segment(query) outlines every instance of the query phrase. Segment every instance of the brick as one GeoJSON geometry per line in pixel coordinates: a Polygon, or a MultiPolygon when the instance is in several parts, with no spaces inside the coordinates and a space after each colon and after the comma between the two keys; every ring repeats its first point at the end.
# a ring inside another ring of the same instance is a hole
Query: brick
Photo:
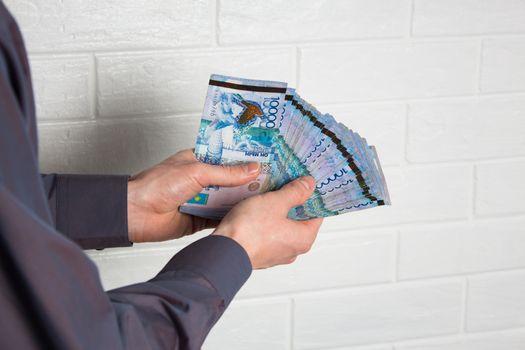
{"type": "Polygon", "coordinates": [[[159,273],[164,266],[181,247],[170,247],[170,249],[149,249],[141,250],[133,248],[133,251],[128,248],[125,252],[122,248],[120,253],[111,252],[105,254],[94,251],[89,252],[90,257],[98,267],[102,283],[105,290],[109,290],[136,283],[144,282],[152,278],[159,273]]]}
{"type": "Polygon", "coordinates": [[[101,280],[105,290],[111,289],[146,281],[154,277],[175,254],[184,247],[193,242],[210,234],[211,230],[208,229],[188,236],[164,242],[140,243],[135,243],[132,248],[128,247],[116,248],[101,250],[87,250],[86,253],[95,263],[98,267],[101,280]]]}
{"type": "Polygon", "coordinates": [[[291,84],[295,82],[293,64],[294,51],[290,49],[240,50],[223,50],[218,49],[211,51],[172,53],[161,53],[155,52],[135,54],[110,54],[97,56],[99,85],[98,98],[101,117],[144,114],[202,112],[210,74],[215,73],[263,79],[282,80],[291,84]]]}
{"type": "Polygon", "coordinates": [[[496,92],[519,91],[525,91],[525,56],[525,39],[521,38],[485,40],[483,46],[480,88],[482,92],[496,92]]]}
{"type": "Polygon", "coordinates": [[[438,340],[421,340],[409,345],[396,345],[394,350],[498,350],[502,349],[509,350],[521,350],[525,348],[525,331],[506,331],[504,332],[497,332],[489,334],[475,335],[464,335],[446,339],[438,340]]]}
{"type": "Polygon", "coordinates": [[[525,327],[525,271],[502,274],[498,274],[474,277],[470,277],[468,283],[467,307],[466,320],[466,327],[469,332],[477,332],[515,327],[525,327]]]}
{"type": "Polygon", "coordinates": [[[25,1],[11,0],[5,2],[17,19],[24,35],[29,51],[104,50],[148,48],[168,48],[185,46],[208,45],[212,42],[212,23],[211,0],[186,1],[182,0],[151,0],[131,1],[117,0],[113,1],[93,0],[62,1],[58,0],[35,0],[25,1]]]}
{"type": "Polygon", "coordinates": [[[289,342],[290,306],[288,300],[270,300],[266,301],[234,301],[219,320],[216,325],[211,331],[204,344],[203,350],[217,350],[221,349],[238,350],[250,349],[257,350],[265,350],[269,349],[284,350],[289,349],[289,342]]]}
{"type": "Polygon", "coordinates": [[[525,242],[523,238],[525,223],[525,218],[505,218],[504,219],[476,221],[469,223],[438,225],[408,229],[401,229],[399,259],[399,276],[403,279],[417,278],[486,271],[502,269],[525,267],[525,242]]]}
{"type": "Polygon", "coordinates": [[[300,58],[300,81],[299,92],[313,104],[390,99],[441,96],[474,93],[476,89],[478,52],[477,43],[468,41],[448,42],[374,43],[302,48],[300,58]]]}
{"type": "Polygon", "coordinates": [[[92,117],[90,90],[90,57],[83,55],[75,55],[73,56],[32,56],[30,61],[33,85],[37,110],[37,116],[39,120],[63,119],[87,119],[92,117]]]}
{"type": "Polygon", "coordinates": [[[65,123],[45,125],[40,125],[39,132],[41,172],[75,173],[126,174],[131,174],[153,165],[182,149],[193,147],[200,117],[196,116],[187,116],[175,118],[157,118],[120,120],[116,121],[103,121],[79,123],[65,123]]]}
{"type": "Polygon", "coordinates": [[[243,287],[238,295],[243,297],[276,293],[287,293],[296,291],[316,289],[340,287],[359,284],[386,282],[391,281],[394,256],[395,241],[393,232],[364,232],[360,234],[336,233],[328,233],[322,232],[318,237],[311,251],[299,257],[293,264],[275,267],[271,269],[260,270],[254,271],[250,279],[243,287]],[[335,266],[344,266],[343,270],[330,268],[335,266]]]}
{"type": "Polygon", "coordinates": [[[254,39],[258,42],[307,41],[314,41],[376,37],[399,37],[405,35],[408,13],[409,1],[405,0],[390,1],[386,0],[361,1],[357,0],[337,0],[306,5],[303,1],[298,0],[286,1],[263,1],[221,0],[220,4],[218,21],[219,27],[219,39],[221,43],[229,44],[236,43],[252,43],[254,39]]]}
{"type": "Polygon", "coordinates": [[[477,215],[493,215],[511,213],[525,213],[525,204],[523,200],[525,197],[525,184],[523,181],[523,174],[525,174],[525,161],[513,161],[515,162],[495,163],[487,163],[476,165],[476,198],[475,211],[477,215]],[[503,196],[504,200],[501,200],[503,196]]]}
{"type": "Polygon", "coordinates": [[[348,230],[366,226],[383,225],[412,222],[431,221],[466,218],[472,210],[469,189],[471,185],[471,167],[462,165],[453,166],[388,168],[384,169],[388,188],[392,202],[392,206],[385,206],[338,216],[327,218],[323,224],[324,230],[348,230]]]}
{"type": "Polygon", "coordinates": [[[489,98],[471,98],[443,101],[412,103],[409,107],[409,114],[407,156],[410,162],[426,162],[477,159],[525,155],[525,140],[522,136],[525,132],[525,100],[521,97],[491,97],[489,98]]]}
{"type": "Polygon", "coordinates": [[[462,292],[461,282],[450,281],[441,283],[421,285],[410,285],[367,288],[295,297],[295,311],[294,344],[297,349],[312,349],[321,347],[388,342],[408,338],[434,336],[459,332],[462,292]]]}
{"type": "Polygon", "coordinates": [[[392,346],[388,345],[379,345],[377,346],[374,345],[370,346],[358,346],[356,347],[352,346],[348,347],[348,346],[342,347],[332,348],[334,347],[319,349],[320,350],[395,350],[392,346]]]}
{"type": "Polygon", "coordinates": [[[319,106],[319,110],[325,113],[330,113],[338,120],[367,139],[368,143],[375,146],[380,158],[381,165],[397,165],[403,162],[404,158],[405,136],[405,123],[406,109],[404,104],[351,104],[349,105],[326,105],[319,106]]]}
{"type": "Polygon", "coordinates": [[[458,35],[487,34],[525,32],[525,23],[523,19],[525,16],[525,2],[518,0],[415,0],[414,6],[413,23],[413,34],[417,36],[458,35]]]}

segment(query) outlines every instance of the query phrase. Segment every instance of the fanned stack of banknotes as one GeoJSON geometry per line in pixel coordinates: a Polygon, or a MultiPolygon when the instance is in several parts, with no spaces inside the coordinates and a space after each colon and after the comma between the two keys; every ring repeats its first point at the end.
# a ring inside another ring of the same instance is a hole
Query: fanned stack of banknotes
{"type": "Polygon", "coordinates": [[[257,179],[243,186],[230,187],[208,186],[182,206],[179,211],[193,215],[219,220],[226,215],[233,206],[242,200],[254,195],[278,189],[287,183],[301,176],[311,175],[316,181],[315,191],[305,203],[291,209],[288,214],[289,218],[300,220],[338,215],[348,212],[390,204],[388,191],[375,148],[367,144],[366,139],[335,120],[332,115],[322,113],[299,96],[294,88],[287,88],[287,83],[271,81],[253,80],[212,74],[210,81],[195,148],[195,155],[200,161],[213,164],[227,165],[258,161],[261,165],[261,172],[257,179]]]}

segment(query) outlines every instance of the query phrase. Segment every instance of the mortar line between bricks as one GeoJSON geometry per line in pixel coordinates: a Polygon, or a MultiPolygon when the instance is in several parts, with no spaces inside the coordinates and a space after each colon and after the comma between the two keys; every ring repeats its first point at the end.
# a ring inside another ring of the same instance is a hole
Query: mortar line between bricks
{"type": "Polygon", "coordinates": [[[484,40],[480,38],[479,45],[479,51],[477,63],[478,64],[477,69],[477,75],[476,73],[477,78],[476,85],[477,95],[481,95],[482,94],[482,90],[481,86],[482,82],[483,62],[484,44],[484,40]]]}
{"type": "Polygon", "coordinates": [[[437,43],[460,42],[467,42],[477,40],[481,38],[486,39],[521,38],[525,38],[525,32],[517,33],[488,34],[470,35],[453,35],[431,36],[422,36],[414,35],[406,37],[406,28],[402,34],[390,36],[369,37],[339,38],[334,39],[324,38],[305,41],[299,39],[293,40],[286,40],[270,42],[263,42],[257,43],[245,41],[231,43],[222,43],[221,46],[225,48],[236,48],[240,47],[257,48],[267,46],[275,46],[296,44],[304,48],[321,48],[329,46],[338,46],[376,44],[385,44],[400,43],[404,44],[411,43],[437,43]]]}
{"type": "MultiPolygon", "coordinates": [[[[328,107],[332,106],[336,108],[364,105],[381,104],[408,104],[417,103],[450,102],[455,102],[463,100],[468,100],[498,98],[510,98],[525,97],[525,91],[516,91],[512,92],[490,93],[485,93],[478,95],[469,94],[457,95],[438,96],[421,98],[399,98],[362,100],[338,102],[322,102],[317,104],[330,108],[328,107]]],[[[200,114],[201,110],[187,110],[178,112],[170,111],[163,113],[139,114],[131,117],[132,118],[146,118],[162,116],[168,116],[189,115],[200,114]]],[[[129,115],[113,115],[109,116],[99,117],[104,120],[130,118],[129,115]]],[[[52,122],[58,121],[72,121],[87,120],[70,118],[68,119],[47,119],[52,122]]],[[[297,83],[299,83],[299,76],[298,79],[297,83]]]]}
{"type": "Polygon", "coordinates": [[[50,119],[39,121],[38,124],[40,126],[58,126],[71,125],[73,126],[86,124],[101,123],[101,124],[108,123],[126,122],[139,121],[156,120],[171,119],[198,118],[197,121],[201,118],[199,113],[185,113],[183,114],[154,114],[147,116],[140,115],[136,116],[105,117],[99,116],[97,120],[89,119],[74,119],[70,118],[66,119],[50,119]]]}
{"type": "Polygon", "coordinates": [[[452,341],[459,339],[463,339],[474,340],[501,334],[501,335],[525,332],[525,327],[513,327],[509,328],[494,330],[487,330],[475,332],[463,333],[451,333],[440,335],[405,338],[404,339],[394,340],[387,342],[380,342],[356,344],[344,344],[333,347],[316,347],[311,350],[342,350],[349,347],[361,350],[374,349],[377,347],[387,347],[395,350],[402,346],[431,345],[435,342],[452,341]]]}
{"type": "Polygon", "coordinates": [[[402,97],[384,98],[364,100],[345,101],[319,102],[317,104],[325,106],[330,106],[339,107],[359,105],[380,104],[400,104],[405,103],[409,104],[413,103],[442,102],[458,102],[464,100],[469,100],[497,98],[504,98],[525,97],[525,90],[522,91],[514,91],[498,92],[484,93],[477,95],[473,93],[450,95],[438,95],[430,97],[402,97]]]}
{"type": "Polygon", "coordinates": [[[464,279],[469,278],[488,277],[496,275],[515,274],[525,273],[525,266],[512,269],[500,269],[489,271],[472,272],[464,274],[452,274],[444,276],[430,276],[412,279],[402,279],[396,282],[379,282],[364,284],[360,284],[341,286],[335,286],[313,289],[282,292],[269,293],[257,295],[239,296],[237,300],[250,301],[261,301],[271,297],[276,299],[288,297],[296,298],[297,297],[309,297],[330,294],[336,294],[344,292],[354,293],[369,290],[394,289],[399,288],[420,287],[437,285],[447,283],[463,283],[464,279]]]}
{"type": "MultiPolygon", "coordinates": [[[[340,39],[322,39],[307,41],[302,41],[294,40],[275,42],[263,42],[256,45],[252,42],[228,44],[229,43],[220,43],[220,49],[232,49],[236,50],[247,49],[276,48],[281,48],[293,45],[297,45],[306,48],[315,47],[338,46],[372,44],[391,44],[399,43],[403,44],[412,43],[446,43],[462,41],[465,42],[473,40],[488,39],[525,38],[525,32],[523,33],[485,34],[475,35],[431,36],[424,37],[420,36],[414,36],[407,38],[402,35],[391,37],[379,37],[340,39]]],[[[54,50],[28,50],[29,56],[50,55],[74,55],[96,53],[94,54],[131,53],[162,52],[173,52],[196,51],[202,50],[209,51],[217,48],[204,44],[192,45],[156,47],[138,47],[106,48],[74,49],[54,50]]]]}
{"type": "Polygon", "coordinates": [[[317,104],[330,105],[349,105],[362,104],[385,103],[410,103],[433,102],[439,102],[448,101],[452,102],[464,99],[478,99],[482,98],[521,97],[525,94],[525,90],[521,91],[516,91],[496,92],[476,94],[473,92],[464,94],[446,95],[438,95],[430,97],[402,97],[382,98],[362,100],[347,101],[317,102],[317,104]]]}
{"type": "Polygon", "coordinates": [[[410,163],[408,155],[409,143],[409,136],[410,106],[407,102],[405,105],[404,125],[403,136],[403,145],[404,149],[403,150],[403,154],[402,165],[407,165],[410,163]]]}
{"type": "Polygon", "coordinates": [[[212,20],[211,18],[212,34],[212,47],[218,47],[219,45],[218,23],[218,19],[219,13],[218,15],[219,7],[219,0],[212,0],[211,11],[212,20]]]}
{"type": "MultiPolygon", "coordinates": [[[[514,156],[495,157],[475,158],[468,158],[453,160],[436,160],[424,162],[419,161],[406,164],[404,166],[408,168],[415,167],[419,167],[423,168],[426,167],[441,166],[466,165],[484,163],[503,163],[511,161],[520,161],[525,160],[525,155],[516,155],[514,156]]],[[[391,165],[383,168],[397,167],[401,166],[401,164],[397,166],[391,165]]]]}
{"type": "Polygon", "coordinates": [[[474,221],[493,220],[513,218],[518,218],[523,217],[525,216],[525,212],[513,212],[515,213],[509,212],[511,213],[503,213],[489,214],[485,214],[481,215],[481,214],[474,215],[474,221]]]}
{"type": "Polygon", "coordinates": [[[349,293],[360,292],[370,290],[387,290],[399,288],[426,286],[432,286],[451,282],[459,283],[464,276],[445,276],[447,277],[435,278],[431,278],[416,280],[401,280],[395,283],[383,281],[373,283],[339,286],[321,287],[323,288],[310,289],[282,292],[268,293],[257,295],[240,296],[239,300],[261,301],[267,298],[277,298],[290,297],[294,298],[299,297],[309,297],[330,294],[337,294],[343,292],[351,292],[349,293]]]}
{"type": "Polygon", "coordinates": [[[92,94],[90,102],[91,102],[92,115],[95,120],[99,117],[98,108],[98,70],[97,59],[94,53],[91,56],[91,81],[92,87],[91,85],[90,93],[92,94]]]}
{"type": "Polygon", "coordinates": [[[415,7],[415,0],[410,0],[408,17],[408,22],[407,37],[410,38],[413,36],[413,27],[415,7]]]}
{"type": "Polygon", "coordinates": [[[393,274],[392,278],[394,283],[400,282],[399,281],[399,274],[400,258],[401,238],[401,234],[400,230],[396,230],[395,238],[394,251],[394,259],[393,274]]]}
{"type": "Polygon", "coordinates": [[[471,194],[471,207],[472,205],[470,212],[470,220],[474,220],[476,218],[476,214],[477,190],[478,177],[477,176],[477,165],[473,163],[472,170],[472,182],[470,190],[471,194]]]}
{"type": "Polygon", "coordinates": [[[433,227],[448,226],[456,224],[462,225],[471,225],[480,222],[496,222],[501,220],[516,219],[525,219],[525,213],[519,213],[515,214],[509,214],[500,216],[488,217],[476,217],[471,222],[468,218],[458,219],[424,220],[420,221],[405,222],[380,225],[364,226],[352,228],[338,229],[327,229],[322,231],[328,233],[344,233],[353,234],[355,233],[359,234],[364,231],[376,231],[380,232],[386,229],[395,229],[399,230],[408,229],[433,227]]]}
{"type": "Polygon", "coordinates": [[[451,341],[464,338],[469,340],[480,339],[500,334],[511,334],[525,331],[525,327],[515,327],[513,328],[509,328],[498,330],[491,330],[467,333],[464,334],[460,333],[448,333],[439,335],[404,338],[387,342],[367,343],[356,344],[352,343],[341,344],[335,347],[324,347],[312,349],[313,350],[319,349],[320,350],[341,350],[349,347],[361,350],[371,349],[377,347],[389,347],[395,350],[402,346],[431,345],[435,342],[441,342],[451,340],[451,341]]]}
{"type": "Polygon", "coordinates": [[[475,164],[470,165],[470,185],[468,189],[467,195],[468,201],[467,200],[468,206],[468,218],[469,222],[474,220],[475,200],[475,164]]]}
{"type": "Polygon", "coordinates": [[[30,57],[55,57],[74,56],[92,54],[103,56],[107,55],[110,56],[131,55],[164,54],[189,54],[223,52],[232,52],[248,50],[251,51],[260,51],[261,49],[274,50],[284,49],[297,46],[297,42],[292,42],[288,43],[268,44],[263,44],[256,46],[252,45],[228,46],[221,44],[217,46],[201,45],[178,47],[155,47],[133,48],[111,49],[91,49],[79,50],[49,51],[29,51],[28,53],[30,57]]]}
{"type": "Polygon", "coordinates": [[[460,322],[460,333],[466,333],[467,312],[467,308],[468,288],[468,279],[469,278],[465,277],[463,283],[462,305],[461,309],[460,322]]]}
{"type": "MultiPolygon", "coordinates": [[[[345,102],[338,102],[318,103],[328,108],[332,106],[335,108],[347,107],[360,105],[383,104],[407,104],[425,102],[430,102],[449,101],[454,102],[471,99],[499,98],[504,97],[510,98],[525,97],[525,91],[518,92],[487,93],[479,95],[463,95],[437,96],[429,98],[408,98],[386,99],[368,100],[345,102]]],[[[187,111],[158,113],[130,115],[123,115],[101,116],[100,120],[133,120],[142,118],[146,119],[160,117],[176,117],[192,115],[200,115],[201,111],[194,110],[194,111],[189,110],[187,111]]],[[[88,121],[91,119],[80,119],[76,118],[58,119],[51,118],[39,122],[50,124],[64,122],[75,122],[88,121]]],[[[459,161],[473,160],[474,161],[489,159],[499,159],[495,158],[465,159],[459,161]]],[[[437,163],[447,162],[449,161],[434,161],[437,163]]]]}

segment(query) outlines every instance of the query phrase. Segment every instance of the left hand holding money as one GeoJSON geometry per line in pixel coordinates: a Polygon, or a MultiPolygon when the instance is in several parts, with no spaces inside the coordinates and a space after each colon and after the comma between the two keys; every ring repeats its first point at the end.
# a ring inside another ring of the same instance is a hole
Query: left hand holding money
{"type": "Polygon", "coordinates": [[[178,212],[179,206],[191,198],[208,185],[216,185],[229,187],[242,185],[254,180],[260,172],[260,166],[256,163],[234,166],[222,166],[206,164],[197,161],[192,151],[188,149],[180,152],[168,158],[155,166],[132,177],[128,184],[128,233],[130,242],[146,242],[161,241],[180,237],[194,233],[203,229],[217,226],[218,221],[193,216],[178,212]]]}

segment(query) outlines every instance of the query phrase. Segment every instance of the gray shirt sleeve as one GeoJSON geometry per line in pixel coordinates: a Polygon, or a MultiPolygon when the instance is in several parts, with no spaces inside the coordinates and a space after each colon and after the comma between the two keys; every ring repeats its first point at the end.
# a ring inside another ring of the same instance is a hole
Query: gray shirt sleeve
{"type": "Polygon", "coordinates": [[[97,228],[106,235],[120,237],[125,220],[125,179],[121,178],[66,176],[62,187],[60,177],[49,178],[51,184],[55,181],[55,207],[50,210],[48,193],[39,173],[36,125],[29,67],[21,35],[15,22],[1,1],[0,4],[0,291],[0,349],[171,349],[180,350],[199,349],[209,331],[251,273],[250,261],[244,249],[236,241],[220,236],[210,236],[197,241],[181,251],[151,280],[107,292],[103,290],[97,268],[78,246],[67,238],[67,234],[79,237],[88,237],[87,244],[99,245],[97,228]],[[112,189],[112,202],[105,206],[100,201],[103,191],[112,189]],[[66,236],[57,232],[54,221],[66,228],[66,236]],[[64,224],[68,212],[77,219],[64,224]],[[57,205],[66,205],[66,211],[62,211],[57,205]],[[97,204],[105,210],[97,211],[97,204]]]}
{"type": "Polygon", "coordinates": [[[99,249],[103,248],[131,246],[128,237],[127,214],[127,189],[128,175],[83,175],[61,174],[42,175],[42,182],[54,223],[57,230],[78,244],[84,249],[99,249]]]}

